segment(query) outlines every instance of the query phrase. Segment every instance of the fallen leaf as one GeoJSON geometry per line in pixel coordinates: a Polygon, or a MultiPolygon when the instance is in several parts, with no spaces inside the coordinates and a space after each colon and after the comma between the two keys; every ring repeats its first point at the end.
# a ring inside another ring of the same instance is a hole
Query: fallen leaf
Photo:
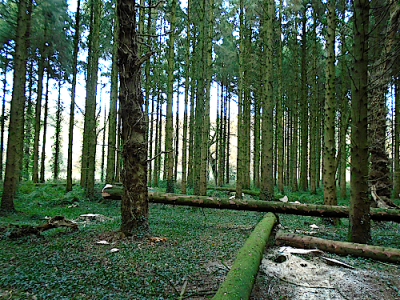
{"type": "Polygon", "coordinates": [[[110,243],[104,240],[102,240],[97,242],[96,243],[96,244],[107,245],[111,244],[110,243]]]}
{"type": "Polygon", "coordinates": [[[110,251],[112,253],[117,252],[120,250],[117,248],[112,248],[110,251]]]}
{"type": "Polygon", "coordinates": [[[309,226],[311,227],[309,228],[314,229],[319,229],[319,227],[317,225],[313,224],[309,226]]]}
{"type": "Polygon", "coordinates": [[[160,242],[164,242],[168,239],[167,238],[163,237],[149,237],[149,241],[153,243],[160,242]]]}

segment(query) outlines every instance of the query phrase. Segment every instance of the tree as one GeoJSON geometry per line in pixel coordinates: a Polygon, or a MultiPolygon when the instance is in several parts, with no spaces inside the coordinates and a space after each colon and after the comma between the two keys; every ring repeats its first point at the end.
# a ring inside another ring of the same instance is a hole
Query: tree
{"type": "Polygon", "coordinates": [[[147,179],[147,142],[146,137],[147,125],[143,117],[143,96],[141,92],[141,65],[150,57],[151,53],[147,53],[141,57],[138,56],[138,45],[136,29],[136,19],[135,2],[128,0],[117,0],[117,14],[120,26],[119,29],[118,47],[120,87],[119,101],[121,109],[122,129],[122,143],[123,169],[121,175],[124,188],[121,205],[121,231],[126,235],[142,236],[148,232],[148,202],[147,179]]]}
{"type": "Polygon", "coordinates": [[[368,197],[368,163],[368,126],[368,43],[369,21],[369,0],[354,0],[353,5],[354,13],[354,25],[353,32],[354,36],[353,53],[354,60],[352,71],[353,94],[351,112],[352,117],[351,148],[351,190],[349,220],[349,241],[359,243],[367,243],[370,238],[370,201],[368,197]]]}
{"type": "Polygon", "coordinates": [[[335,4],[333,0],[329,0],[327,4],[328,13],[327,14],[327,23],[328,21],[326,40],[327,57],[326,70],[326,80],[327,82],[325,92],[325,119],[324,142],[324,204],[329,205],[337,205],[336,192],[336,181],[335,177],[336,171],[336,161],[335,154],[336,156],[335,127],[335,51],[334,47],[335,43],[335,21],[336,17],[335,10],[335,4]]]}
{"type": "Polygon", "coordinates": [[[73,138],[75,107],[75,95],[76,91],[77,71],[77,61],[79,49],[80,31],[80,0],[77,0],[77,10],[75,16],[75,31],[73,43],[74,43],[73,50],[72,78],[71,94],[70,113],[69,123],[68,144],[67,170],[67,181],[66,190],[67,192],[72,191],[72,162],[73,154],[72,150],[73,144],[73,138]]]}
{"type": "Polygon", "coordinates": [[[23,117],[25,98],[25,90],[27,54],[29,35],[29,25],[31,13],[31,7],[32,3],[28,0],[19,0],[18,14],[15,43],[14,66],[13,87],[10,117],[9,134],[8,138],[6,168],[4,180],[3,191],[0,210],[5,211],[14,211],[14,199],[18,188],[20,171],[20,163],[22,159],[23,125],[23,117]]]}
{"type": "Polygon", "coordinates": [[[260,197],[261,200],[273,200],[274,191],[273,182],[273,176],[272,172],[273,166],[273,151],[272,147],[273,143],[273,132],[272,128],[273,120],[272,111],[273,113],[272,84],[272,29],[274,11],[273,0],[269,0],[265,2],[264,24],[265,28],[263,34],[263,55],[265,60],[264,75],[263,79],[264,91],[262,114],[262,147],[261,154],[262,152],[261,165],[261,184],[260,188],[261,192],[260,197]]]}

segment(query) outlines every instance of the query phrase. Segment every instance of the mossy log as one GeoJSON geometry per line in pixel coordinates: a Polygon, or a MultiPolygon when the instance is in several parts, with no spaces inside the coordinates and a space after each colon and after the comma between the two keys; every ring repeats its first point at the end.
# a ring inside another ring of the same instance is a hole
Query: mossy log
{"type": "MultiPolygon", "coordinates": [[[[348,218],[349,210],[348,206],[336,206],[288,203],[270,201],[248,200],[227,199],[212,197],[189,195],[181,195],[153,192],[149,192],[149,201],[155,203],[190,206],[209,208],[255,211],[310,216],[333,218],[348,218]]],[[[371,208],[370,215],[372,220],[381,221],[392,221],[400,223],[400,210],[392,209],[371,208]]],[[[121,200],[121,188],[111,188],[103,191],[102,195],[104,199],[121,200]]]]}
{"type": "Polygon", "coordinates": [[[234,300],[248,299],[250,296],[263,254],[265,246],[268,240],[273,227],[276,223],[277,219],[275,215],[269,212],[257,225],[243,246],[238,252],[235,260],[223,283],[220,286],[216,294],[212,299],[215,300],[225,299],[234,300]]]}
{"type": "Polygon", "coordinates": [[[383,247],[355,243],[335,241],[319,238],[289,233],[278,232],[276,236],[275,243],[278,245],[285,245],[295,247],[297,248],[310,249],[316,248],[320,250],[341,255],[352,255],[358,257],[363,257],[386,262],[396,263],[400,263],[400,249],[383,247]]]}

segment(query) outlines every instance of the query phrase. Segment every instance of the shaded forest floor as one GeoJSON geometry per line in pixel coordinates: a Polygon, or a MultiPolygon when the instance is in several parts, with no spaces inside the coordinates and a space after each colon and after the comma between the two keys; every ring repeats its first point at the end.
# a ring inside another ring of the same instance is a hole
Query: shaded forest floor
{"type": "MultiPolygon", "coordinates": [[[[8,216],[0,216],[0,228],[9,223],[34,225],[43,224],[46,217],[62,215],[79,223],[79,231],[71,231],[66,228],[58,228],[43,232],[44,238],[30,236],[17,239],[8,239],[6,229],[0,230],[0,299],[178,299],[184,289],[182,299],[209,299],[216,291],[219,284],[227,273],[238,251],[264,213],[208,209],[150,204],[150,218],[151,237],[141,240],[121,239],[117,231],[120,225],[120,201],[89,201],[85,199],[83,191],[76,186],[72,192],[64,195],[64,186],[36,186],[26,183],[21,186],[16,206],[18,213],[8,216]],[[79,217],[84,214],[97,214],[97,216],[79,217]],[[96,244],[102,240],[109,244],[96,244]]],[[[357,268],[346,272],[342,267],[334,266],[339,273],[353,272],[347,281],[353,278],[364,278],[371,288],[362,291],[362,281],[354,285],[354,289],[342,283],[327,291],[320,288],[320,283],[307,287],[294,281],[291,274],[284,278],[260,270],[251,299],[381,299],[400,299],[400,266],[365,259],[324,254],[325,256],[338,259],[357,268]],[[300,298],[299,294],[306,295],[306,298],[300,298]]],[[[330,225],[320,218],[285,215],[280,215],[281,230],[305,234],[312,232],[315,237],[346,241],[348,221],[344,218],[339,226],[330,225]]],[[[372,245],[400,248],[400,224],[389,222],[372,222],[372,245]]],[[[289,201],[322,204],[322,192],[315,197],[307,193],[288,194],[289,201]]],[[[302,258],[308,261],[310,265],[318,263],[318,258],[307,256],[302,258]]],[[[266,249],[265,258],[269,257],[275,247],[271,238],[270,248],[266,249]]],[[[210,190],[208,195],[224,197],[229,194],[210,190]]],[[[345,199],[338,204],[347,204],[345,199]]]]}

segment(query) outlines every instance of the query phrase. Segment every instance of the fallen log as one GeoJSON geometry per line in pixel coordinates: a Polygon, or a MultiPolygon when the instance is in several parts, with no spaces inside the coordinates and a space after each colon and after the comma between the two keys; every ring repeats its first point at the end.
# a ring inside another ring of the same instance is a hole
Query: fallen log
{"type": "MultiPolygon", "coordinates": [[[[149,192],[149,202],[176,205],[191,206],[207,208],[211,208],[267,212],[271,212],[275,213],[322,217],[331,218],[348,218],[349,210],[348,206],[337,206],[287,203],[274,201],[247,200],[229,199],[192,195],[183,195],[153,192],[149,192]]],[[[392,209],[371,208],[370,213],[371,219],[377,221],[392,221],[400,223],[400,210],[392,209]]],[[[121,200],[121,194],[120,189],[111,188],[103,190],[102,195],[104,199],[117,200],[121,200]]]]}
{"type": "Polygon", "coordinates": [[[333,253],[340,255],[352,255],[358,257],[363,257],[386,262],[396,263],[400,263],[400,249],[383,247],[355,243],[335,241],[319,238],[288,233],[278,232],[275,238],[275,245],[284,245],[306,249],[314,249],[316,248],[323,251],[333,253]]]}
{"type": "Polygon", "coordinates": [[[277,219],[275,215],[269,212],[257,225],[243,246],[238,252],[235,260],[223,283],[220,286],[216,294],[212,299],[214,300],[227,299],[232,300],[249,299],[263,254],[265,246],[268,240],[273,227],[276,223],[277,219]]]}
{"type": "Polygon", "coordinates": [[[0,233],[3,233],[7,237],[12,239],[16,238],[20,238],[25,236],[34,235],[41,237],[41,233],[47,230],[60,227],[67,227],[73,230],[78,230],[78,225],[72,221],[67,219],[63,216],[56,216],[47,220],[47,222],[43,224],[35,226],[27,225],[22,225],[8,224],[5,226],[0,228],[0,233]]]}

